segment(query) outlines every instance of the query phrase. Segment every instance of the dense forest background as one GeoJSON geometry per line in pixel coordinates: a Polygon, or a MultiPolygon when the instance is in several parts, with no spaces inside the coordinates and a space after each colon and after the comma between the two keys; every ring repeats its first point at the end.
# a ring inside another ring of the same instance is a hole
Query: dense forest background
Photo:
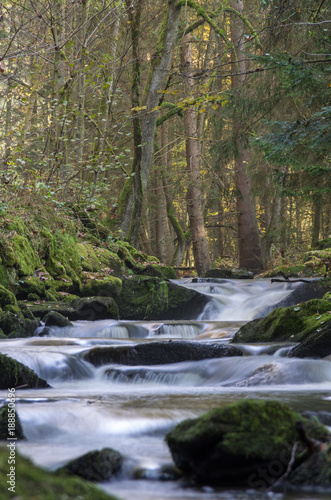
{"type": "Polygon", "coordinates": [[[279,259],[289,259],[331,235],[331,132],[330,71],[331,67],[330,6],[326,0],[227,0],[221,1],[151,0],[3,0],[0,4],[0,191],[0,211],[4,219],[11,206],[50,203],[55,209],[78,203],[84,210],[100,211],[115,236],[127,238],[130,243],[167,264],[193,266],[201,275],[213,265],[233,265],[259,272],[279,259]]]}

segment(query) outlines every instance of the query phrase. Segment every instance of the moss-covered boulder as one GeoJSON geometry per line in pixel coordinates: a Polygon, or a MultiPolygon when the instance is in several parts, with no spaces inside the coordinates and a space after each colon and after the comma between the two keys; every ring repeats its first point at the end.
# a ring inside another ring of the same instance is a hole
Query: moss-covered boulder
{"type": "Polygon", "coordinates": [[[100,482],[107,481],[120,471],[124,460],[124,457],[118,452],[110,448],[105,448],[103,449],[89,452],[86,454],[71,461],[60,470],[72,475],[77,475],[89,481],[100,482]]]}
{"type": "Polygon", "coordinates": [[[281,307],[277,308],[264,318],[260,318],[243,325],[233,338],[233,342],[240,343],[269,342],[276,341],[287,341],[300,342],[312,333],[316,332],[316,330],[324,322],[330,319],[330,301],[323,299],[315,299],[293,306],[285,308],[281,307]]]}
{"type": "Polygon", "coordinates": [[[116,252],[104,247],[98,247],[87,241],[77,243],[78,251],[80,255],[81,259],[82,270],[86,272],[112,272],[114,276],[118,277],[125,274],[125,265],[116,252]]]}
{"type": "MultiPolygon", "coordinates": [[[[262,473],[269,474],[271,481],[278,479],[286,470],[291,457],[292,448],[297,438],[296,423],[301,420],[309,435],[316,439],[327,440],[327,430],[324,426],[304,418],[286,406],[276,401],[251,400],[247,399],[214,409],[198,418],[186,420],[182,422],[166,435],[166,440],[176,465],[187,475],[200,483],[222,485],[228,484],[234,486],[242,484],[254,487],[254,483],[258,484],[262,473]]],[[[303,447],[298,447],[297,456],[304,451],[303,447]]]]}
{"type": "Polygon", "coordinates": [[[319,327],[306,338],[296,346],[292,348],[288,354],[289,357],[308,358],[323,358],[331,355],[331,313],[329,313],[330,318],[327,322],[322,322],[319,327]]]}
{"type": "Polygon", "coordinates": [[[11,438],[15,438],[15,440],[20,440],[25,439],[21,422],[15,406],[15,392],[9,388],[7,397],[10,402],[0,408],[0,440],[6,440],[11,438]]]}
{"type": "Polygon", "coordinates": [[[238,348],[217,343],[211,343],[205,344],[197,342],[175,340],[170,342],[166,341],[160,342],[156,341],[134,345],[130,345],[109,347],[95,347],[84,353],[84,359],[96,366],[113,363],[135,366],[136,365],[153,365],[175,363],[187,361],[195,361],[204,359],[219,358],[227,356],[241,356],[244,354],[238,348]]]}
{"type": "Polygon", "coordinates": [[[43,320],[45,324],[46,327],[50,326],[65,327],[69,326],[70,327],[74,325],[64,316],[58,312],[56,311],[52,311],[48,313],[47,313],[43,320]]]}
{"type": "Polygon", "coordinates": [[[17,301],[15,295],[10,291],[4,287],[5,286],[0,285],[0,307],[3,308],[8,305],[17,305],[17,301]]]}
{"type": "Polygon", "coordinates": [[[208,301],[208,298],[200,293],[177,285],[169,281],[155,277],[138,276],[130,276],[128,279],[124,280],[122,290],[118,300],[120,319],[137,320],[144,320],[190,319],[196,318],[199,313],[201,313],[205,305],[208,301]]]}
{"type": "Polygon", "coordinates": [[[122,282],[119,278],[108,276],[98,279],[90,279],[85,283],[83,287],[80,295],[84,297],[98,296],[111,297],[116,298],[119,294],[122,288],[122,282]]]}
{"type": "Polygon", "coordinates": [[[75,303],[75,308],[68,318],[72,320],[82,320],[91,321],[103,319],[118,319],[119,316],[118,307],[116,303],[112,297],[105,297],[98,296],[94,297],[90,297],[78,299],[75,303]]]}
{"type": "Polygon", "coordinates": [[[43,379],[39,377],[35,372],[27,367],[21,363],[5,355],[0,354],[0,389],[17,388],[17,387],[28,388],[34,387],[35,388],[42,388],[49,387],[48,383],[43,379]]]}
{"type": "Polygon", "coordinates": [[[21,456],[17,450],[15,452],[15,465],[8,464],[8,448],[5,446],[0,447],[0,497],[4,500],[12,500],[14,497],[21,500],[55,500],[63,499],[64,500],[116,500],[116,498],[107,494],[96,486],[78,477],[73,477],[44,470],[36,466],[28,459],[21,456]]]}
{"type": "Polygon", "coordinates": [[[33,336],[34,332],[39,325],[39,321],[35,319],[30,319],[24,318],[18,306],[6,306],[5,310],[0,312],[0,327],[6,336],[14,338],[17,337],[26,337],[33,336]]]}
{"type": "Polygon", "coordinates": [[[161,278],[170,279],[176,279],[176,273],[174,269],[172,267],[159,264],[148,264],[148,265],[139,270],[139,274],[146,276],[153,276],[161,278]]]}

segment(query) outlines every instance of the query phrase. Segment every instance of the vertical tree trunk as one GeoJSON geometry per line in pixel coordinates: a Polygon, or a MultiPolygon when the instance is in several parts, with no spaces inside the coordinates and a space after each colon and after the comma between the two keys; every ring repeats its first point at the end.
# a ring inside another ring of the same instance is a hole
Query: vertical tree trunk
{"type": "MultiPolygon", "coordinates": [[[[235,114],[233,127],[236,139],[235,177],[237,192],[238,232],[239,248],[239,266],[252,271],[259,271],[263,268],[261,247],[256,217],[254,200],[251,193],[251,182],[247,170],[250,157],[245,138],[242,133],[243,125],[241,117],[235,114]]],[[[243,42],[244,44],[244,33],[242,21],[238,16],[233,15],[231,21],[231,37],[235,50],[232,56],[232,88],[240,94],[243,84],[245,80],[246,66],[243,42]]],[[[232,7],[239,13],[243,13],[243,0],[232,0],[232,7]]]]}
{"type": "MultiPolygon", "coordinates": [[[[118,217],[121,229],[128,237],[131,243],[135,245],[137,244],[140,221],[141,221],[141,200],[146,189],[153,158],[157,111],[153,110],[158,104],[160,96],[159,92],[162,88],[170,63],[177,36],[180,11],[176,4],[176,0],[168,0],[167,7],[165,14],[163,23],[161,27],[156,50],[152,57],[150,69],[140,105],[144,110],[143,114],[137,114],[136,118],[140,121],[141,139],[139,147],[135,148],[132,171],[134,182],[127,181],[123,189],[119,200],[118,213],[118,217]]],[[[134,71],[138,75],[141,70],[136,67],[134,71]]]]}
{"type": "Polygon", "coordinates": [[[315,194],[313,197],[313,218],[311,246],[314,247],[318,241],[319,239],[321,227],[322,202],[322,198],[320,194],[315,194]]]}
{"type": "MultiPolygon", "coordinates": [[[[196,270],[199,276],[203,276],[207,270],[211,268],[211,262],[204,223],[203,212],[203,204],[200,174],[200,160],[196,111],[196,107],[192,106],[184,111],[184,124],[186,139],[186,163],[188,175],[187,207],[192,235],[193,252],[196,270]]],[[[188,96],[193,92],[194,86],[194,82],[192,74],[192,58],[190,38],[188,35],[183,38],[181,45],[181,69],[185,85],[186,93],[188,96]]]]}

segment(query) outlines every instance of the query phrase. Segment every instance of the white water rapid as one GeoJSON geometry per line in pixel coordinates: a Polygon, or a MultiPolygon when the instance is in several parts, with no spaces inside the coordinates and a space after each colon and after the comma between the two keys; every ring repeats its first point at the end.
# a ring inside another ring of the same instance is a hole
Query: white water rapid
{"type": "MultiPolygon", "coordinates": [[[[73,327],[51,328],[48,336],[25,338],[0,340],[0,352],[17,359],[34,370],[50,384],[51,388],[17,390],[17,409],[27,440],[19,443],[18,450],[40,466],[55,470],[69,460],[92,450],[109,447],[119,451],[127,457],[123,473],[108,483],[103,483],[100,487],[124,500],[249,500],[273,498],[277,500],[320,500],[329,497],[322,494],[256,492],[249,489],[215,490],[168,479],[163,467],[173,462],[163,438],[171,428],[183,419],[197,416],[214,407],[243,398],[269,398],[284,401],[297,411],[316,412],[331,423],[331,363],[327,360],[299,359],[285,357],[292,344],[245,345],[239,346],[245,355],[168,364],[146,364],[130,366],[111,362],[95,367],[84,358],[94,348],[115,350],[124,346],[143,345],[154,342],[172,343],[173,339],[202,344],[226,345],[241,325],[252,319],[264,316],[301,284],[272,283],[268,280],[187,280],[174,281],[179,285],[194,289],[208,296],[210,300],[202,314],[194,320],[137,322],[106,320],[87,322],[75,322],[73,327]]],[[[1,404],[5,402],[8,391],[0,391],[1,404]]]]}

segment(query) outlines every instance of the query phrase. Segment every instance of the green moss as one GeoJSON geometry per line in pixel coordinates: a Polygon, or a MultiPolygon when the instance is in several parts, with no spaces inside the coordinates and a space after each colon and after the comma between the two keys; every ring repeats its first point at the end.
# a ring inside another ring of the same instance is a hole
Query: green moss
{"type": "Polygon", "coordinates": [[[0,305],[3,309],[6,305],[17,305],[17,302],[14,294],[5,288],[4,286],[0,285],[0,305]]]}
{"type": "Polygon", "coordinates": [[[81,295],[86,297],[99,295],[106,296],[114,297],[118,296],[121,290],[122,286],[122,282],[119,278],[113,277],[105,277],[101,279],[89,279],[83,287],[81,295]]]}
{"type": "MultiPolygon", "coordinates": [[[[297,438],[296,424],[300,420],[310,437],[323,441],[327,440],[328,431],[324,426],[304,418],[285,405],[275,401],[251,400],[245,399],[210,411],[200,417],[183,421],[167,434],[166,440],[177,466],[184,471],[192,474],[207,482],[218,483],[227,482],[228,474],[233,477],[237,475],[244,481],[256,469],[277,459],[287,451],[287,460],[290,459],[293,445],[297,438]]],[[[302,447],[297,454],[302,453],[302,447]]]]}
{"type": "Polygon", "coordinates": [[[279,308],[274,310],[266,317],[251,321],[242,327],[236,334],[233,339],[234,342],[265,342],[290,340],[294,342],[301,341],[315,331],[323,321],[329,319],[330,304],[328,300],[318,299],[314,299],[298,305],[286,308],[279,308]]]}
{"type": "Polygon", "coordinates": [[[105,493],[95,486],[80,478],[66,476],[46,471],[36,466],[28,459],[21,456],[16,449],[15,478],[15,493],[8,490],[9,485],[7,475],[10,471],[8,463],[8,448],[0,447],[0,495],[2,499],[9,500],[15,498],[22,500],[60,500],[111,500],[116,498],[105,493]]]}
{"type": "Polygon", "coordinates": [[[80,242],[77,246],[81,259],[81,263],[83,271],[94,272],[100,272],[104,269],[110,268],[116,272],[120,270],[121,265],[121,261],[116,253],[106,248],[100,247],[96,247],[89,242],[80,242]]]}
{"type": "Polygon", "coordinates": [[[29,240],[25,237],[20,235],[16,235],[11,240],[13,248],[15,255],[15,260],[14,267],[17,267],[21,275],[33,275],[34,270],[40,265],[40,260],[36,251],[32,246],[29,240]]]}
{"type": "Polygon", "coordinates": [[[36,373],[25,366],[21,363],[5,355],[0,354],[0,389],[15,388],[19,386],[37,387],[47,387],[48,385],[46,381],[38,377],[36,373]]]}
{"type": "MultiPolygon", "coordinates": [[[[0,440],[4,440],[7,441],[7,438],[14,437],[19,440],[25,439],[21,422],[19,416],[17,412],[13,412],[13,408],[8,406],[7,404],[0,408],[0,440]],[[14,435],[9,435],[10,428],[13,429],[13,425],[9,426],[8,424],[14,422],[14,435]]],[[[8,391],[8,398],[15,399],[15,391],[8,391]]]]}

